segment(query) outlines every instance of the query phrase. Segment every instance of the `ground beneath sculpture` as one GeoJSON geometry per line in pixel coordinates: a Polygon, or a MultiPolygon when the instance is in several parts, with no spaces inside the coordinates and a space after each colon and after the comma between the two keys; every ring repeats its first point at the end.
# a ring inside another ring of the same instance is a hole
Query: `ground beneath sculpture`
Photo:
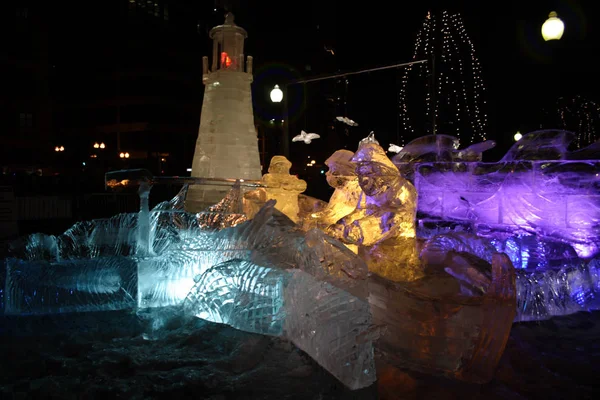
{"type": "Polygon", "coordinates": [[[505,352],[493,381],[485,385],[473,385],[406,371],[397,371],[393,376],[394,385],[351,392],[319,366],[309,357],[284,340],[238,331],[232,328],[195,319],[171,317],[166,320],[140,318],[128,313],[113,312],[45,317],[0,319],[0,398],[98,398],[157,399],[167,398],[230,399],[338,399],[415,398],[438,399],[532,399],[598,398],[600,391],[596,378],[600,372],[600,312],[582,313],[541,322],[515,324],[505,352]]]}

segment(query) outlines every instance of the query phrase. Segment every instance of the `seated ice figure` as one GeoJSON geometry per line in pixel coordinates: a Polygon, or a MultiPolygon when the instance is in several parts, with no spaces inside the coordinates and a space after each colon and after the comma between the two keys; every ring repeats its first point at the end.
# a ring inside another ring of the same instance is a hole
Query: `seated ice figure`
{"type": "Polygon", "coordinates": [[[271,160],[267,174],[263,175],[261,181],[266,187],[250,192],[245,195],[245,212],[250,219],[266,201],[271,199],[276,200],[275,208],[284,214],[294,222],[298,222],[300,210],[298,200],[298,196],[307,189],[306,181],[300,179],[290,174],[291,162],[283,156],[274,156],[271,160]]]}
{"type": "Polygon", "coordinates": [[[326,174],[326,179],[329,185],[335,189],[326,207],[320,213],[314,213],[313,218],[319,219],[319,225],[327,231],[327,227],[334,224],[342,218],[355,211],[360,202],[365,200],[362,190],[358,182],[358,177],[356,174],[356,164],[350,160],[355,154],[348,150],[338,150],[329,157],[325,162],[329,169],[326,174]]]}
{"type": "Polygon", "coordinates": [[[328,233],[346,243],[359,245],[359,254],[366,262],[370,270],[388,279],[398,281],[410,281],[420,279],[423,275],[416,248],[415,216],[416,210],[416,191],[413,185],[401,176],[399,171],[387,157],[383,148],[374,142],[363,142],[351,161],[357,164],[356,171],[359,185],[363,192],[355,210],[343,218],[336,224],[328,229],[328,233]]]}

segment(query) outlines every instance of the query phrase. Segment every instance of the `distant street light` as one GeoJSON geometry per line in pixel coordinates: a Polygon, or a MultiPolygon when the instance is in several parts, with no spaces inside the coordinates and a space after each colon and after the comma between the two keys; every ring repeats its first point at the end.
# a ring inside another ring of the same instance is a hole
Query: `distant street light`
{"type": "Polygon", "coordinates": [[[54,150],[56,151],[54,152],[63,152],[65,150],[64,146],[56,146],[54,150]]]}
{"type": "Polygon", "coordinates": [[[99,148],[101,149],[105,149],[106,145],[102,142],[101,144],[100,142],[99,148]]]}
{"type": "Polygon", "coordinates": [[[514,136],[514,140],[517,141],[518,141],[522,138],[522,134],[518,131],[517,132],[514,136]]]}
{"type": "Polygon", "coordinates": [[[549,13],[549,18],[546,20],[541,29],[542,35],[545,41],[554,40],[560,40],[564,32],[564,24],[561,19],[557,18],[557,12],[553,11],[549,13]]]}
{"type": "Polygon", "coordinates": [[[273,89],[271,90],[270,94],[270,98],[272,102],[277,103],[281,102],[283,99],[283,93],[281,89],[280,89],[278,85],[275,85],[273,89]]]}
{"type": "Polygon", "coordinates": [[[99,143],[95,142],[97,143],[94,143],[93,147],[95,148],[99,148],[100,147],[99,143]]]}
{"type": "Polygon", "coordinates": [[[119,155],[120,158],[129,158],[130,156],[131,155],[127,152],[123,153],[122,151],[119,155]]]}
{"type": "Polygon", "coordinates": [[[103,142],[100,143],[96,142],[95,142],[93,146],[96,149],[105,149],[106,147],[105,143],[103,142]]]}

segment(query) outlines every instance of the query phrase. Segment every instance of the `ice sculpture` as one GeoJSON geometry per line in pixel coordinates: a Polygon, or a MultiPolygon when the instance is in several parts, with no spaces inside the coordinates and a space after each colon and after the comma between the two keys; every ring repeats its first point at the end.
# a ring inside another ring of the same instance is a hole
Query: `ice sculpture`
{"type": "Polygon", "coordinates": [[[302,194],[298,195],[299,213],[299,219],[298,224],[302,230],[307,231],[314,228],[318,228],[320,226],[318,218],[318,215],[328,207],[328,203],[322,200],[302,194]]]}
{"type": "Polygon", "coordinates": [[[509,232],[513,235],[535,235],[539,240],[570,243],[581,257],[588,258],[597,253],[600,239],[600,198],[597,175],[600,171],[600,161],[524,161],[520,162],[491,164],[471,163],[459,164],[451,163],[424,163],[416,166],[415,185],[419,194],[418,212],[422,227],[428,224],[438,226],[440,222],[457,222],[482,235],[501,236],[509,232]]]}
{"type": "Polygon", "coordinates": [[[265,189],[258,189],[245,195],[248,205],[246,209],[249,218],[251,218],[256,210],[267,200],[272,199],[277,201],[276,208],[296,223],[299,219],[299,211],[298,196],[306,190],[307,185],[304,180],[299,179],[295,176],[290,175],[291,162],[287,160],[284,156],[274,156],[271,160],[268,173],[263,176],[261,182],[265,185],[265,189]]]}
{"type": "Polygon", "coordinates": [[[570,132],[559,130],[542,130],[531,132],[525,135],[511,147],[511,149],[506,153],[501,162],[506,162],[526,160],[561,160],[568,159],[568,145],[574,139],[574,135],[570,132]]]}
{"type": "Polygon", "coordinates": [[[6,281],[12,285],[9,313],[21,313],[25,308],[30,313],[54,313],[64,309],[63,300],[58,301],[55,309],[47,305],[48,296],[39,286],[38,277],[47,277],[44,287],[61,287],[59,281],[72,283],[72,295],[81,301],[76,305],[70,300],[64,300],[71,311],[102,310],[108,300],[101,300],[97,293],[109,293],[108,289],[99,292],[98,280],[106,280],[109,288],[128,287],[135,286],[135,290],[124,289],[120,291],[132,297],[140,308],[159,307],[180,304],[194,284],[193,278],[212,266],[234,258],[252,260],[271,260],[271,264],[297,267],[299,254],[292,252],[281,252],[283,248],[296,248],[298,243],[303,241],[303,232],[296,233],[292,222],[283,216],[273,225],[273,202],[269,202],[253,220],[223,229],[219,229],[226,218],[216,218],[210,214],[193,214],[176,211],[182,202],[177,197],[172,201],[159,204],[151,213],[150,226],[153,255],[138,251],[139,213],[121,214],[109,219],[77,223],[62,235],[33,235],[13,246],[12,254],[20,259],[7,261],[15,267],[7,268],[6,281]],[[120,262],[136,271],[134,276],[128,275],[132,280],[124,280],[124,275],[107,266],[120,262]],[[28,293],[38,293],[44,300],[30,302],[28,293]],[[108,271],[95,274],[88,270],[100,265],[108,271]],[[207,221],[214,222],[215,226],[201,224],[207,221]],[[53,268],[60,272],[53,273],[53,268]]]}
{"type": "Polygon", "coordinates": [[[482,142],[476,143],[464,149],[455,151],[453,154],[453,160],[456,161],[472,162],[477,161],[482,161],[483,152],[493,148],[497,143],[494,141],[489,140],[482,142]]]}
{"type": "Polygon", "coordinates": [[[600,308],[600,264],[597,258],[588,264],[575,264],[557,269],[535,270],[517,270],[517,312],[516,321],[546,320],[553,316],[566,315],[581,311],[587,311],[600,308]]]}
{"type": "Polygon", "coordinates": [[[316,360],[321,365],[352,390],[372,385],[376,378],[373,350],[371,317],[368,303],[355,297],[348,293],[301,270],[283,270],[265,267],[239,260],[233,260],[209,269],[201,276],[186,300],[185,307],[189,313],[213,322],[226,323],[239,329],[259,333],[286,337],[316,360]]]}
{"type": "Polygon", "coordinates": [[[343,242],[359,246],[359,254],[367,263],[370,270],[390,280],[406,281],[418,279],[423,275],[416,248],[415,220],[416,202],[416,192],[411,183],[402,178],[398,170],[387,157],[384,150],[373,141],[366,141],[361,144],[351,161],[357,164],[356,171],[359,185],[364,193],[364,206],[359,199],[356,209],[327,230],[335,237],[340,238],[343,242]]]}
{"type": "Polygon", "coordinates": [[[459,139],[453,136],[436,134],[421,137],[414,140],[402,148],[400,152],[391,159],[397,166],[407,163],[430,162],[467,161],[481,161],[482,157],[482,153],[492,148],[497,144],[493,141],[486,141],[474,144],[464,149],[458,149],[459,145],[459,139]]]}
{"type": "Polygon", "coordinates": [[[439,373],[463,380],[482,383],[490,380],[506,344],[516,310],[514,270],[505,256],[498,253],[492,256],[491,278],[484,294],[476,295],[466,295],[460,291],[457,280],[442,271],[436,274],[431,272],[418,281],[394,283],[374,275],[369,282],[369,297],[374,323],[386,327],[376,346],[377,356],[396,366],[431,373],[439,373]]]}
{"type": "Polygon", "coordinates": [[[331,236],[318,229],[298,225],[299,195],[307,185],[289,174],[290,161],[275,157],[260,189],[244,194],[239,182],[228,182],[233,188],[223,200],[200,214],[183,212],[186,187],[174,199],[147,210],[149,189],[158,179],[143,172],[120,171],[120,179],[106,180],[109,187],[124,188],[137,182],[142,204],[141,213],[119,215],[109,219],[78,223],[61,236],[33,235],[13,249],[17,258],[7,259],[3,310],[8,314],[36,314],[155,307],[183,304],[195,316],[254,332],[287,337],[350,388],[362,388],[375,380],[374,357],[383,363],[482,383],[490,379],[507,340],[512,321],[535,320],[598,307],[600,269],[597,259],[588,262],[598,251],[598,161],[538,160],[530,153],[538,139],[551,143],[542,150],[546,157],[577,158],[566,151],[560,135],[537,135],[509,156],[536,160],[488,164],[474,162],[491,143],[484,142],[458,152],[452,137],[429,138],[409,152],[417,192],[392,163],[372,135],[362,141],[356,154],[339,150],[329,160],[328,182],[337,189],[328,205],[303,198],[305,213],[309,212],[331,236]],[[418,204],[420,232],[428,237],[419,258],[414,215],[418,204]],[[359,246],[358,256],[343,245],[359,246]],[[250,221],[240,210],[251,208],[250,221]],[[446,229],[445,222],[463,231],[446,229]],[[278,211],[275,200],[285,203],[278,211]],[[434,153],[433,162],[423,162],[434,153]]]}
{"type": "Polygon", "coordinates": [[[358,182],[358,177],[356,174],[356,164],[352,162],[353,152],[346,150],[338,150],[329,157],[325,162],[328,167],[326,178],[328,184],[335,189],[326,207],[320,212],[310,216],[312,218],[318,220],[318,226],[325,229],[351,213],[362,203],[363,207],[365,201],[362,190],[358,182]]]}
{"type": "Polygon", "coordinates": [[[197,282],[187,296],[184,306],[188,313],[209,321],[226,324],[244,331],[278,336],[282,335],[285,315],[283,308],[283,289],[290,276],[283,270],[263,267],[247,261],[236,259],[215,265],[196,278],[197,282]]]}
{"type": "Polygon", "coordinates": [[[293,142],[297,142],[302,141],[306,144],[310,144],[313,140],[320,138],[320,135],[319,135],[315,133],[308,133],[303,130],[302,130],[300,135],[295,136],[292,140],[293,142]]]}
{"type": "Polygon", "coordinates": [[[425,136],[415,139],[407,144],[399,153],[392,158],[393,164],[440,161],[451,161],[453,157],[453,152],[458,148],[459,144],[458,139],[452,136],[438,134],[425,136]]]}
{"type": "Polygon", "coordinates": [[[404,146],[402,150],[391,159],[404,177],[414,183],[414,174],[415,164],[427,162],[448,162],[452,161],[463,162],[468,162],[481,161],[483,153],[497,145],[494,141],[486,141],[474,144],[464,149],[459,149],[459,139],[453,136],[436,134],[421,137],[411,141],[408,145],[404,146]]]}
{"type": "Polygon", "coordinates": [[[5,302],[4,313],[8,315],[54,314],[58,313],[134,309],[137,301],[137,266],[135,261],[126,257],[104,257],[95,259],[67,260],[52,262],[42,260],[28,261],[13,259],[6,260],[5,302]]]}

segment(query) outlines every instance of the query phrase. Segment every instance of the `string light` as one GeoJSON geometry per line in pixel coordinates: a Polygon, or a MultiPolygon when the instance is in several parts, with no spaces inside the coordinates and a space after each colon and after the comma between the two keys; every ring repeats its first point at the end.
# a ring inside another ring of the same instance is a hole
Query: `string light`
{"type": "Polygon", "coordinates": [[[576,96],[570,99],[560,98],[557,101],[557,110],[564,129],[576,132],[576,136],[575,145],[579,148],[584,147],[598,140],[595,127],[600,117],[600,107],[597,103],[588,100],[580,96],[576,96]]]}
{"type": "Polygon", "coordinates": [[[469,139],[471,143],[477,140],[486,140],[487,115],[482,111],[486,103],[483,98],[485,89],[481,72],[481,65],[475,53],[474,46],[467,33],[460,15],[443,11],[439,23],[433,14],[428,13],[416,38],[413,55],[413,60],[436,57],[435,73],[435,104],[432,104],[431,87],[431,63],[421,64],[415,67],[410,66],[404,70],[399,97],[399,115],[404,131],[412,135],[416,134],[415,124],[409,115],[409,103],[424,106],[426,121],[432,121],[432,112],[437,125],[441,127],[443,133],[453,134],[459,138],[469,139]],[[419,84],[418,92],[409,96],[409,86],[411,82],[419,84]]]}

